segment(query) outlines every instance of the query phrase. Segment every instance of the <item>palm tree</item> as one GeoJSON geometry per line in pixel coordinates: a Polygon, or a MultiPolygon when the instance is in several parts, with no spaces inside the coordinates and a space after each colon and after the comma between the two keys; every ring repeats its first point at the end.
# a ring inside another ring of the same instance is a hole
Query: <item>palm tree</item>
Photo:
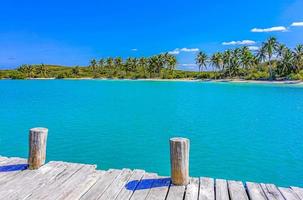
{"type": "Polygon", "coordinates": [[[76,67],[72,68],[72,74],[76,76],[78,76],[80,73],[80,69],[77,65],[76,67]]]}
{"type": "Polygon", "coordinates": [[[265,62],[266,60],[266,50],[264,45],[260,47],[257,53],[256,57],[258,58],[259,62],[265,62]]]}
{"type": "Polygon", "coordinates": [[[158,77],[160,75],[161,69],[162,68],[164,67],[163,56],[161,53],[160,55],[156,55],[151,57],[149,60],[148,71],[150,75],[150,79],[152,75],[152,73],[158,73],[158,77]]]}
{"type": "Polygon", "coordinates": [[[241,68],[249,69],[247,68],[252,68],[255,64],[255,57],[251,51],[250,51],[248,47],[244,46],[246,47],[242,47],[241,50],[240,59],[239,57],[240,61],[240,65],[243,67],[241,68]]]}
{"type": "Polygon", "coordinates": [[[116,68],[120,69],[121,68],[123,63],[123,59],[120,57],[116,57],[114,60],[114,64],[116,68]]]}
{"type": "Polygon", "coordinates": [[[132,70],[135,71],[137,70],[139,65],[139,61],[138,58],[133,58],[132,61],[133,66],[132,70]]]}
{"type": "Polygon", "coordinates": [[[98,62],[99,67],[102,68],[104,67],[105,63],[105,59],[103,58],[101,58],[98,62]]]}
{"type": "Polygon", "coordinates": [[[229,68],[229,72],[230,76],[235,75],[237,75],[239,68],[241,65],[241,49],[239,48],[237,48],[233,50],[231,54],[230,64],[229,68]]]}
{"type": "Polygon", "coordinates": [[[38,66],[37,69],[37,73],[41,75],[43,77],[47,77],[48,70],[46,66],[43,64],[42,64],[38,66]]]}
{"type": "Polygon", "coordinates": [[[164,61],[164,66],[162,67],[166,68],[165,73],[166,71],[166,78],[168,73],[174,74],[173,73],[176,68],[177,64],[177,60],[175,56],[168,53],[166,53],[162,56],[165,56],[163,57],[164,61]]]}
{"type": "Polygon", "coordinates": [[[114,59],[112,57],[108,57],[110,58],[107,58],[106,63],[108,68],[110,69],[114,67],[114,59]]]}
{"type": "Polygon", "coordinates": [[[294,59],[295,65],[296,65],[298,69],[303,69],[303,45],[301,44],[299,44],[299,46],[298,44],[294,50],[294,59]]]}
{"type": "Polygon", "coordinates": [[[141,57],[138,62],[138,64],[141,68],[143,72],[145,78],[146,68],[148,63],[148,59],[143,57],[141,57]]]}
{"type": "Polygon", "coordinates": [[[284,44],[279,44],[277,48],[277,55],[280,59],[282,57],[284,53],[287,49],[286,45],[284,44]]]}
{"type": "Polygon", "coordinates": [[[28,65],[24,64],[23,64],[16,70],[20,71],[20,72],[28,75],[28,65]]]}
{"type": "Polygon", "coordinates": [[[268,59],[269,67],[270,79],[274,78],[273,77],[272,61],[272,57],[276,54],[279,47],[279,43],[278,43],[276,38],[274,37],[270,37],[269,39],[262,44],[262,48],[264,48],[268,59]]]}
{"type": "Polygon", "coordinates": [[[97,70],[97,63],[96,59],[92,59],[90,62],[90,66],[89,67],[93,73],[94,77],[96,76],[97,70]]]}
{"type": "Polygon", "coordinates": [[[213,70],[215,73],[215,79],[217,79],[217,76],[216,69],[221,70],[221,68],[223,64],[223,57],[221,53],[217,52],[218,53],[215,53],[211,56],[210,61],[211,64],[213,68],[213,70]]]}
{"type": "Polygon", "coordinates": [[[293,53],[289,48],[285,48],[283,51],[283,53],[281,55],[281,59],[278,61],[277,70],[280,76],[281,75],[287,75],[291,73],[296,71],[296,67],[294,65],[294,57],[293,53]]]}
{"type": "Polygon", "coordinates": [[[177,65],[177,60],[175,56],[167,53],[165,55],[165,60],[167,69],[171,71],[175,70],[177,65]]]}
{"type": "Polygon", "coordinates": [[[197,64],[199,68],[199,72],[201,72],[201,70],[204,66],[206,68],[207,61],[208,57],[207,54],[201,51],[200,51],[196,57],[196,64],[197,64]]]}
{"type": "Polygon", "coordinates": [[[132,58],[128,57],[130,58],[127,58],[123,66],[123,67],[125,71],[126,76],[130,70],[131,72],[133,67],[133,62],[132,58]]]}
{"type": "Polygon", "coordinates": [[[231,65],[232,55],[232,51],[228,49],[229,50],[226,50],[223,54],[223,63],[222,67],[223,65],[223,70],[226,69],[228,69],[230,78],[231,76],[231,69],[230,71],[231,65]]]}
{"type": "Polygon", "coordinates": [[[28,73],[28,76],[29,78],[33,78],[35,74],[35,70],[34,66],[30,65],[28,65],[27,69],[28,73]]]}
{"type": "Polygon", "coordinates": [[[215,53],[211,56],[210,61],[212,66],[213,66],[215,72],[215,69],[219,69],[219,71],[222,67],[223,63],[223,57],[221,53],[217,52],[218,53],[215,53]]]}

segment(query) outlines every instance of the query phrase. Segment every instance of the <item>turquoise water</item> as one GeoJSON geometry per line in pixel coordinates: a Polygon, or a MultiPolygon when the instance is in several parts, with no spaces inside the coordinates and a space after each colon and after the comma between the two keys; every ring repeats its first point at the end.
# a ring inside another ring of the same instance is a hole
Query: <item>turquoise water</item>
{"type": "Polygon", "coordinates": [[[294,185],[303,186],[303,87],[293,86],[249,84],[195,82],[118,81],[90,80],[41,80],[23,81],[1,80],[0,85],[0,155],[27,157],[28,145],[28,128],[40,126],[49,127],[48,160],[61,160],[75,162],[96,163],[100,169],[117,168],[138,168],[164,175],[169,175],[169,138],[175,136],[183,136],[191,139],[190,172],[192,176],[206,176],[230,179],[275,183],[283,186],[294,185]]]}

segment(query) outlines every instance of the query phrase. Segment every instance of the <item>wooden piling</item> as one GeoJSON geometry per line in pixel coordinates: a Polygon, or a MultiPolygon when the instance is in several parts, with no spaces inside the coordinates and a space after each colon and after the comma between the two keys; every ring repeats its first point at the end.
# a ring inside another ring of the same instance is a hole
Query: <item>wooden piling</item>
{"type": "Polygon", "coordinates": [[[29,132],[29,154],[28,161],[29,169],[37,169],[41,166],[44,165],[46,157],[46,145],[47,141],[48,129],[44,128],[31,128],[29,132]]]}
{"type": "Polygon", "coordinates": [[[170,151],[171,171],[171,175],[172,183],[175,185],[187,185],[189,182],[189,153],[190,143],[188,139],[184,138],[171,138],[170,141],[170,151]]]}

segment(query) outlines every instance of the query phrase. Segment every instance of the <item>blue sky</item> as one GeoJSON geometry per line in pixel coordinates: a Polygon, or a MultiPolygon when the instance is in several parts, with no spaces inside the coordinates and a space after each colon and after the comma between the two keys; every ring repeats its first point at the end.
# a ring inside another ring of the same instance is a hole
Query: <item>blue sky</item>
{"type": "Polygon", "coordinates": [[[257,47],[264,40],[272,35],[277,37],[282,42],[292,47],[297,43],[303,43],[303,23],[297,23],[291,26],[295,22],[303,22],[303,0],[256,0],[252,1],[234,0],[211,1],[203,0],[176,0],[172,1],[156,0],[122,0],[110,1],[98,0],[74,1],[54,0],[50,1],[16,0],[2,0],[0,8],[0,68],[11,68],[25,63],[29,64],[42,63],[70,65],[87,65],[90,59],[95,58],[114,56],[121,56],[125,58],[129,56],[148,56],[169,51],[178,57],[180,68],[190,70],[194,69],[194,57],[198,50],[202,50],[210,54],[214,52],[247,44],[257,47]]]}

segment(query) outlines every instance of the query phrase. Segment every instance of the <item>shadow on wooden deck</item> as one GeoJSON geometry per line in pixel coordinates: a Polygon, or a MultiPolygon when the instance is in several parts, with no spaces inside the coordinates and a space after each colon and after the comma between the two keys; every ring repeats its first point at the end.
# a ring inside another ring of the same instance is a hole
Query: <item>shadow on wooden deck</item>
{"type": "Polygon", "coordinates": [[[26,170],[28,168],[28,164],[12,164],[14,165],[10,165],[0,166],[0,173],[5,172],[19,171],[26,170]]]}
{"type": "Polygon", "coordinates": [[[129,190],[133,191],[137,190],[141,190],[154,188],[163,187],[168,187],[170,185],[171,181],[171,179],[169,178],[161,178],[159,179],[149,179],[135,180],[128,182],[125,186],[126,189],[129,190]]]}

